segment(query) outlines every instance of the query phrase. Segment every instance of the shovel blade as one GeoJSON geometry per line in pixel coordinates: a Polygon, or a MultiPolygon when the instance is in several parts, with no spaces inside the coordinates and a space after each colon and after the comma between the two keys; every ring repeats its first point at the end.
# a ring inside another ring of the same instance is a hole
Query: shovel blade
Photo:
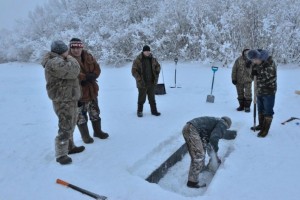
{"type": "Polygon", "coordinates": [[[207,95],[207,99],[206,102],[210,103],[214,103],[215,98],[214,95],[207,95]]]}
{"type": "Polygon", "coordinates": [[[155,94],[158,95],[165,95],[166,93],[165,84],[157,84],[155,90],[155,94]]]}

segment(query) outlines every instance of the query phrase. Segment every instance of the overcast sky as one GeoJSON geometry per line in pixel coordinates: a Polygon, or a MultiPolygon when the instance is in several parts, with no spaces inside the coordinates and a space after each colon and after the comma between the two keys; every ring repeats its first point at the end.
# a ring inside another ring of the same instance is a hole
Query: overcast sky
{"type": "Polygon", "coordinates": [[[48,0],[0,0],[0,9],[1,7],[0,16],[0,31],[2,28],[11,29],[14,25],[16,20],[19,19],[27,18],[29,11],[35,10],[33,9],[38,5],[43,5],[48,0]]]}

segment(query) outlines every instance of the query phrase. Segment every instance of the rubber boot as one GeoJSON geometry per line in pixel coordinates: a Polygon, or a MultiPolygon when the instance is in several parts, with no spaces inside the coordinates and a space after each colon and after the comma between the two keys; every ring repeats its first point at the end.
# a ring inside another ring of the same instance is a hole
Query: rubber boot
{"type": "Polygon", "coordinates": [[[139,104],[138,103],[137,116],[139,117],[143,117],[143,105],[139,104]]]}
{"type": "Polygon", "coordinates": [[[155,116],[160,116],[161,114],[161,113],[157,111],[157,109],[156,104],[150,104],[151,110],[151,114],[155,116]]]}
{"type": "Polygon", "coordinates": [[[235,110],[239,111],[243,111],[245,107],[244,106],[244,99],[238,99],[239,103],[239,107],[235,110]]]}
{"type": "Polygon", "coordinates": [[[251,131],[252,130],[255,131],[253,130],[257,131],[261,130],[261,128],[264,122],[264,115],[261,113],[259,113],[258,116],[259,121],[259,125],[258,125],[255,127],[251,127],[251,131]]]}
{"type": "Polygon", "coordinates": [[[199,184],[199,182],[195,182],[189,181],[187,183],[187,187],[192,188],[199,188],[206,187],[206,186],[205,182],[204,184],[199,184]]]}
{"type": "Polygon", "coordinates": [[[85,150],[85,147],[83,146],[75,146],[73,139],[69,139],[69,146],[68,150],[69,148],[68,154],[74,154],[79,153],[85,150]]]}
{"type": "Polygon", "coordinates": [[[261,130],[258,134],[257,136],[260,137],[266,137],[268,134],[273,118],[274,117],[265,117],[264,120],[264,122],[261,130]]]}
{"type": "Polygon", "coordinates": [[[252,101],[250,100],[245,100],[244,107],[245,112],[248,113],[252,110],[250,108],[252,101]]]}
{"type": "Polygon", "coordinates": [[[69,156],[65,155],[66,156],[62,156],[58,158],[56,158],[56,161],[62,165],[70,164],[72,161],[72,160],[69,156]]]}
{"type": "Polygon", "coordinates": [[[92,121],[92,125],[94,132],[94,137],[97,137],[101,139],[107,139],[109,136],[110,135],[102,131],[101,126],[101,119],[100,119],[96,121],[92,121]]]}
{"type": "Polygon", "coordinates": [[[78,125],[77,125],[81,135],[83,142],[87,144],[93,143],[94,141],[92,137],[90,137],[87,123],[82,124],[78,125]]]}

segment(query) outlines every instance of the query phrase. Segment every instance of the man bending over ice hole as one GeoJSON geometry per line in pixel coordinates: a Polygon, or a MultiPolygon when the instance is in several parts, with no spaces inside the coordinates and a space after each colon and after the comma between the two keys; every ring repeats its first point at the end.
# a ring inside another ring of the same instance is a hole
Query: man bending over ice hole
{"type": "Polygon", "coordinates": [[[187,145],[189,153],[191,157],[191,161],[189,173],[188,178],[187,186],[191,188],[195,188],[206,187],[206,183],[199,183],[199,180],[198,180],[200,172],[204,169],[205,165],[205,156],[207,151],[210,158],[209,162],[208,167],[214,163],[218,163],[218,166],[221,162],[221,161],[217,154],[219,148],[218,143],[221,138],[231,139],[235,137],[227,135],[227,129],[229,129],[232,123],[230,118],[225,116],[221,118],[211,117],[199,117],[189,121],[187,123],[184,127],[182,133],[187,145]]]}

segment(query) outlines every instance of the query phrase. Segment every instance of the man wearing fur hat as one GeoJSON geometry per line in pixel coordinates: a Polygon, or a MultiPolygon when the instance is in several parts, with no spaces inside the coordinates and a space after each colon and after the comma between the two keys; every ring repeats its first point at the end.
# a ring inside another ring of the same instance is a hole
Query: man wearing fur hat
{"type": "Polygon", "coordinates": [[[73,133],[76,125],[77,113],[77,103],[81,96],[81,92],[78,77],[80,71],[80,67],[77,61],[73,57],[68,55],[68,46],[63,42],[58,40],[51,43],[51,52],[47,53],[43,59],[42,64],[45,69],[45,74],[47,85],[46,84],[47,92],[49,97],[53,102],[53,107],[56,114],[58,116],[59,122],[58,127],[59,125],[58,135],[55,139],[55,143],[56,161],[62,164],[68,164],[72,162],[72,159],[67,155],[70,154],[82,152],[85,149],[84,146],[76,147],[73,140],[73,133]]]}
{"type": "Polygon", "coordinates": [[[252,80],[251,73],[252,69],[251,66],[251,62],[252,61],[247,58],[247,53],[250,49],[244,49],[241,56],[236,60],[232,69],[232,82],[236,87],[238,96],[239,106],[236,111],[241,111],[245,110],[245,112],[250,112],[250,108],[252,100],[252,80]]]}
{"type": "Polygon", "coordinates": [[[248,53],[248,57],[254,64],[252,72],[252,75],[257,77],[257,100],[259,120],[259,125],[250,129],[255,130],[259,130],[258,137],[266,137],[269,131],[273,118],[274,113],[273,109],[275,102],[275,96],[277,89],[277,66],[275,62],[272,57],[268,53],[266,50],[259,49],[257,50],[250,50],[248,53]]]}
{"type": "Polygon", "coordinates": [[[92,124],[94,132],[93,136],[101,139],[105,139],[109,137],[108,133],[103,132],[101,124],[100,111],[98,104],[98,95],[99,87],[97,83],[97,79],[101,72],[100,66],[91,54],[87,51],[83,49],[83,43],[80,39],[76,38],[72,38],[70,41],[70,49],[69,54],[77,60],[80,65],[80,69],[79,78],[82,91],[82,96],[78,103],[79,108],[78,112],[78,116],[77,125],[81,134],[82,138],[85,143],[93,143],[94,141],[90,135],[87,123],[88,122],[88,118],[87,114],[89,114],[89,118],[92,124]]]}
{"type": "MultiPolygon", "coordinates": [[[[191,120],[187,122],[182,131],[183,136],[186,142],[191,159],[190,169],[189,172],[187,186],[191,188],[198,188],[207,186],[205,183],[199,183],[198,179],[200,172],[204,169],[205,165],[205,156],[207,151],[210,158],[209,166],[215,164],[220,165],[221,161],[217,154],[219,149],[218,144],[219,140],[223,138],[229,138],[227,134],[227,129],[231,128],[231,119],[225,116],[221,118],[211,117],[205,116],[207,117],[199,117],[191,120]]],[[[210,168],[210,166],[207,167],[210,168]]]]}
{"type": "Polygon", "coordinates": [[[143,117],[143,106],[146,100],[147,95],[150,106],[152,115],[156,116],[160,116],[162,114],[161,113],[157,111],[157,109],[155,97],[155,89],[158,81],[160,70],[160,65],[157,60],[153,56],[151,53],[150,47],[147,45],[145,45],[141,54],[137,56],[137,57],[134,61],[132,67],[132,74],[136,81],[136,83],[138,90],[138,103],[137,116],[139,117],[143,117]]]}

